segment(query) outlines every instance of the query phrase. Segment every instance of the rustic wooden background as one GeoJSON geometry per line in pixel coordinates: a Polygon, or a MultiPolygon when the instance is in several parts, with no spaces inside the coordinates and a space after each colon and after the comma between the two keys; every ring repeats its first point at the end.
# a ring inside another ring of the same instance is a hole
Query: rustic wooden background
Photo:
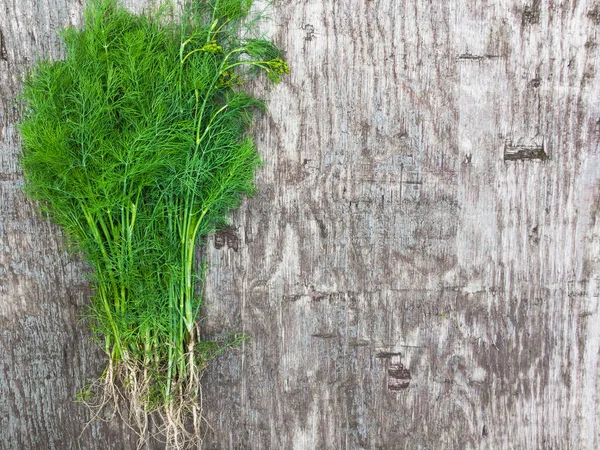
{"type": "MultiPolygon", "coordinates": [[[[205,411],[213,429],[205,436],[206,449],[600,449],[600,309],[600,2],[593,0],[277,0],[271,26],[276,42],[285,49],[293,72],[269,94],[270,113],[257,123],[257,140],[266,164],[256,178],[261,193],[244,205],[229,228],[210,240],[205,332],[242,331],[253,337],[242,349],[219,358],[205,376],[205,411]]],[[[40,220],[21,192],[15,100],[25,68],[40,56],[60,56],[57,30],[80,21],[82,4],[74,0],[0,0],[0,449],[133,449],[136,437],[117,422],[93,424],[78,437],[89,414],[72,400],[84,380],[98,375],[103,361],[78,318],[88,297],[83,264],[65,254],[58,229],[40,220]]]]}

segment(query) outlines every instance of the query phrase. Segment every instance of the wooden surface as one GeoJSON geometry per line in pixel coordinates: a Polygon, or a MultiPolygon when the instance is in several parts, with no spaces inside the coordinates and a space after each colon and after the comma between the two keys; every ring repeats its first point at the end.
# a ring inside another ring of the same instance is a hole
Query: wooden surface
{"type": "MultiPolygon", "coordinates": [[[[292,74],[268,95],[270,114],[257,122],[256,137],[266,164],[256,178],[260,192],[236,213],[231,227],[209,241],[205,334],[242,330],[252,338],[242,349],[219,358],[204,377],[204,407],[212,429],[205,437],[206,449],[595,449],[600,447],[599,373],[600,343],[600,2],[593,0],[284,0],[276,1],[270,26],[277,43],[286,49],[292,74]]],[[[0,435],[0,449],[75,449],[87,412],[71,400],[84,379],[98,375],[103,362],[78,319],[88,298],[83,265],[63,252],[59,230],[40,220],[22,194],[13,103],[24,68],[40,55],[60,55],[57,29],[80,20],[81,4],[65,0],[0,0],[0,435]]],[[[80,436],[80,449],[134,449],[134,437],[118,423],[95,423],[80,436]]]]}

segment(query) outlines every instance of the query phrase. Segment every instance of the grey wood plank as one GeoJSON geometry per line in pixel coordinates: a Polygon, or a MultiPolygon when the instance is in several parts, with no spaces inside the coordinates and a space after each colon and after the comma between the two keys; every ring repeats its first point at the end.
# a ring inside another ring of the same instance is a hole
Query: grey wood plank
{"type": "MultiPolygon", "coordinates": [[[[233,217],[232,227],[209,240],[206,256],[210,264],[206,286],[205,333],[246,332],[252,340],[215,361],[204,377],[204,408],[210,425],[203,447],[213,449],[344,449],[537,448],[594,449],[600,445],[599,378],[600,219],[600,83],[598,79],[600,2],[578,0],[462,0],[436,3],[416,0],[296,0],[276,3],[269,28],[287,53],[292,73],[268,95],[269,113],[257,121],[254,133],[265,162],[256,180],[260,192],[233,217]]],[[[5,448],[75,448],[87,413],[71,399],[82,381],[101,370],[102,360],[78,319],[86,302],[85,266],[64,253],[58,229],[40,220],[22,194],[13,98],[19,91],[19,76],[37,55],[61,55],[55,30],[80,20],[81,5],[74,1],[0,1],[0,107],[0,353],[3,365],[0,381],[0,442],[5,448]]],[[[93,424],[80,439],[80,448],[134,448],[135,436],[115,422],[93,424]]]]}

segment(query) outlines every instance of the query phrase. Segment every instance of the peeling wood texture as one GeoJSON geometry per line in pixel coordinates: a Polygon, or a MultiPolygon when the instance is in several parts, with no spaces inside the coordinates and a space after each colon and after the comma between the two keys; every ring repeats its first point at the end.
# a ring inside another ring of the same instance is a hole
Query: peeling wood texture
{"type": "MultiPolygon", "coordinates": [[[[455,0],[292,0],[277,1],[270,27],[278,44],[286,49],[292,73],[269,94],[269,114],[257,122],[256,136],[265,164],[256,178],[260,192],[235,215],[231,227],[209,240],[205,333],[244,332],[253,338],[243,348],[220,357],[204,377],[204,408],[212,428],[204,437],[207,449],[600,449],[599,369],[600,347],[600,2],[593,0],[455,0]]],[[[73,0],[0,0],[0,443],[2,449],[75,449],[87,412],[71,400],[84,380],[98,375],[103,362],[78,319],[89,296],[83,264],[63,252],[59,230],[40,220],[21,192],[14,97],[19,91],[19,76],[36,57],[61,54],[55,31],[80,20],[82,4],[73,0]]],[[[92,424],[79,438],[82,449],[131,449],[136,438],[117,422],[92,424]]]]}

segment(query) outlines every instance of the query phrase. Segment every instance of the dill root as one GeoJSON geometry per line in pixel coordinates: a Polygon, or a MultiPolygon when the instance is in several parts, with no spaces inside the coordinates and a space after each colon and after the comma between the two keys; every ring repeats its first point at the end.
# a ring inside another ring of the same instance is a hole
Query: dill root
{"type": "Polygon", "coordinates": [[[195,0],[186,5],[179,20],[175,20],[167,4],[142,15],[131,14],[114,0],[93,0],[86,8],[83,28],[64,30],[65,60],[38,62],[24,81],[21,161],[28,195],[39,202],[41,210],[62,228],[72,248],[81,253],[92,268],[91,281],[94,293],[86,315],[96,337],[103,343],[108,359],[103,377],[80,393],[79,399],[100,412],[107,403],[138,431],[142,443],[148,434],[149,417],[158,417],[158,430],[170,449],[199,444],[202,413],[200,378],[208,362],[226,348],[240,343],[241,336],[219,341],[201,340],[196,322],[202,302],[196,284],[204,274],[194,266],[196,245],[204,237],[227,222],[228,213],[254,191],[253,177],[260,160],[248,131],[253,113],[264,105],[243,90],[245,83],[261,73],[275,83],[289,70],[280,50],[268,40],[256,35],[248,18],[252,0],[195,0]]]}

